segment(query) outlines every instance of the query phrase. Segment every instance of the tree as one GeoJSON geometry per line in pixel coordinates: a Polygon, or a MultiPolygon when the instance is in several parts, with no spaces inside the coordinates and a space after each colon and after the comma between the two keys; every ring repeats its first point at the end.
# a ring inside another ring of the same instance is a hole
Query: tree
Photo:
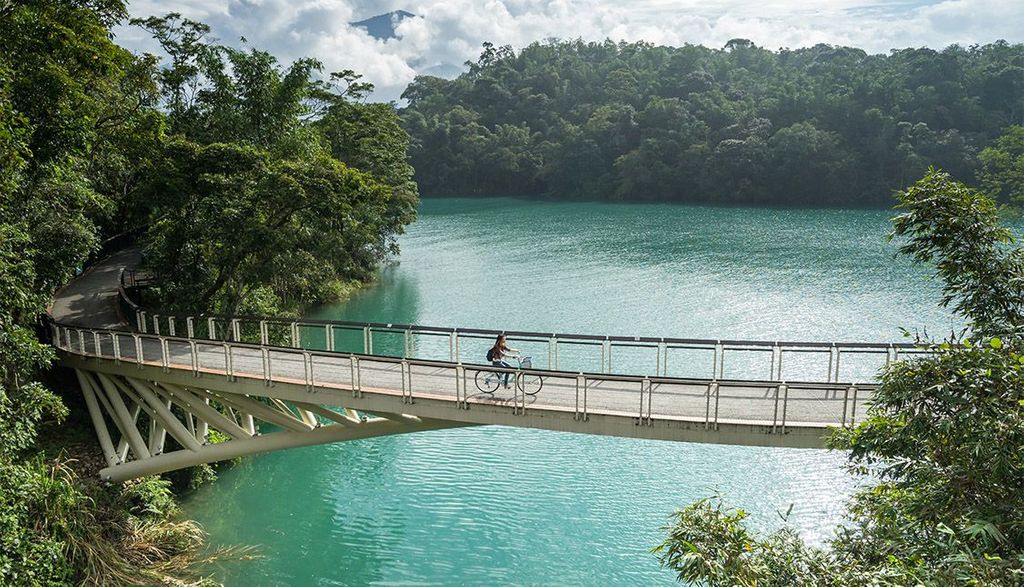
{"type": "Polygon", "coordinates": [[[1005,203],[1024,204],[1024,126],[1016,126],[1008,127],[992,146],[986,148],[979,154],[980,168],[978,172],[978,182],[984,190],[999,201],[1005,203]]]}
{"type": "Polygon", "coordinates": [[[316,78],[321,63],[308,57],[282,67],[270,53],[256,49],[240,50],[203,42],[206,26],[173,14],[136,22],[152,32],[173,61],[160,79],[169,112],[169,139],[163,147],[146,182],[135,193],[137,223],[146,225],[144,262],[158,278],[157,301],[168,307],[191,312],[293,312],[315,303],[338,299],[354,282],[368,279],[379,264],[398,251],[395,237],[414,219],[418,195],[407,158],[408,136],[398,125],[392,105],[367,105],[358,102],[371,87],[350,70],[332,74],[329,83],[316,78]]]}
{"type": "Polygon", "coordinates": [[[932,264],[944,285],[944,302],[969,321],[970,330],[958,338],[938,343],[921,341],[932,352],[931,356],[894,362],[881,372],[867,420],[854,428],[833,431],[829,444],[834,448],[848,450],[850,471],[873,482],[856,493],[849,505],[849,522],[837,529],[828,549],[808,548],[787,528],[759,538],[744,528],[742,511],[730,510],[714,499],[696,503],[676,514],[668,539],[656,550],[662,563],[678,572],[680,579],[712,585],[780,585],[959,584],[1020,585],[1024,572],[1024,338],[1024,251],[1011,246],[1011,232],[1000,224],[996,205],[990,198],[955,181],[943,172],[932,170],[920,181],[899,195],[901,214],[894,218],[893,238],[901,240],[900,252],[917,261],[932,264]]]}
{"type": "Polygon", "coordinates": [[[54,358],[53,349],[36,338],[36,328],[55,288],[63,285],[98,247],[106,223],[112,224],[145,154],[153,150],[163,117],[152,110],[151,62],[136,58],[112,42],[110,28],[125,16],[124,3],[117,0],[0,2],[0,585],[60,585],[169,584],[191,574],[186,567],[203,545],[203,533],[193,522],[170,521],[172,503],[166,483],[152,478],[121,490],[109,490],[81,481],[58,455],[41,456],[40,425],[62,419],[69,413],[60,396],[42,383],[41,377],[54,358]]]}
{"type": "Polygon", "coordinates": [[[283,309],[295,309],[326,298],[344,282],[367,279],[379,262],[395,251],[391,235],[399,229],[387,215],[391,193],[385,185],[322,154],[308,161],[279,160],[254,147],[228,143],[201,145],[187,141],[171,141],[145,196],[156,203],[145,255],[159,282],[158,295],[169,308],[197,312],[208,309],[236,315],[250,296],[271,294],[283,309]]]}

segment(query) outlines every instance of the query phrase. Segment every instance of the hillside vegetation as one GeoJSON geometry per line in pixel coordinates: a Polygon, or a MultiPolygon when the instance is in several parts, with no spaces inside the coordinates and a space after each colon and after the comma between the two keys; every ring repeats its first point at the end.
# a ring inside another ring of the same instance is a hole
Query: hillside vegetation
{"type": "Polygon", "coordinates": [[[973,180],[980,151],[1011,124],[1021,124],[1024,113],[1024,45],[998,42],[982,46],[893,50],[889,55],[870,55],[860,49],[823,45],[793,50],[770,51],[738,38],[720,49],[689,45],[677,48],[641,43],[555,41],[532,44],[520,51],[487,45],[479,59],[457,80],[420,76],[405,90],[404,124],[414,139],[413,162],[421,191],[426,195],[529,195],[573,199],[850,206],[892,205],[894,192],[919,179],[932,164],[963,180],[973,180]]]}

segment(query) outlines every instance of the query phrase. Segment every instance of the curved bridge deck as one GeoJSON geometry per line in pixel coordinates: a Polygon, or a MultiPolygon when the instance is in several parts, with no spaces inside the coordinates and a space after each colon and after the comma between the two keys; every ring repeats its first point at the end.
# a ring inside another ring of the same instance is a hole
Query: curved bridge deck
{"type": "MultiPolygon", "coordinates": [[[[874,386],[839,383],[723,380],[651,377],[542,370],[513,370],[511,374],[543,377],[543,388],[535,395],[526,394],[513,385],[494,394],[482,393],[473,382],[478,373],[503,371],[489,366],[193,339],[123,331],[84,329],[54,324],[54,341],[63,352],[63,363],[89,378],[88,372],[128,382],[112,387],[126,394],[134,386],[146,385],[170,409],[173,405],[204,424],[221,429],[255,415],[273,426],[289,428],[292,419],[309,432],[326,423],[330,429],[359,413],[384,414],[393,422],[415,426],[405,432],[453,425],[498,424],[607,435],[668,440],[797,447],[820,447],[826,427],[849,425],[861,419],[874,386]],[[197,411],[196,402],[238,408],[240,416],[225,424],[197,411]],[[275,407],[276,415],[261,414],[253,398],[275,407]]],[[[117,471],[105,470],[107,478],[126,478],[178,468],[178,461],[153,455],[117,467],[117,471]]],[[[139,394],[128,397],[141,407],[153,404],[139,394]]],[[[108,388],[107,415],[118,410],[108,388]]],[[[128,437],[127,417],[122,415],[119,429],[128,437]]],[[[167,430],[170,417],[165,414],[161,425],[167,430]]],[[[250,424],[253,438],[260,431],[250,424]]],[[[318,442],[346,439],[340,436],[318,442]]]]}
{"type": "MultiPolygon", "coordinates": [[[[463,360],[482,356],[498,331],[332,321],[294,321],[237,317],[179,317],[149,314],[132,302],[122,273],[105,303],[115,303],[134,325],[116,328],[82,319],[63,320],[60,311],[51,324],[52,338],[65,366],[75,369],[108,465],[100,476],[117,481],[259,452],[365,437],[467,425],[494,424],[637,438],[766,446],[821,447],[828,427],[853,425],[864,417],[874,386],[871,379],[878,368],[903,354],[924,352],[910,345],[727,341],[508,332],[508,337],[547,368],[506,370],[463,360]],[[534,396],[515,386],[484,394],[474,380],[496,372],[543,379],[543,388],[534,396]],[[216,429],[230,440],[216,444],[210,443],[209,430],[216,429]],[[742,378],[742,373],[766,373],[766,379],[742,378]]],[[[88,274],[70,289],[99,277],[88,274]]]]}

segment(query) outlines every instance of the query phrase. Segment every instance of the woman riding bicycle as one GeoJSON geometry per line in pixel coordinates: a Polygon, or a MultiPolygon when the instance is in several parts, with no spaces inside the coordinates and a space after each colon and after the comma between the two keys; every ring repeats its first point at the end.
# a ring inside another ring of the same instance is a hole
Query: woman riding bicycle
{"type": "MultiPolygon", "coordinates": [[[[511,357],[518,356],[520,350],[508,347],[505,334],[497,335],[495,343],[487,352],[487,358],[493,366],[512,369],[512,365],[503,360],[507,357],[511,357]]],[[[505,372],[503,384],[506,389],[510,388],[509,381],[510,372],[505,372]]]]}

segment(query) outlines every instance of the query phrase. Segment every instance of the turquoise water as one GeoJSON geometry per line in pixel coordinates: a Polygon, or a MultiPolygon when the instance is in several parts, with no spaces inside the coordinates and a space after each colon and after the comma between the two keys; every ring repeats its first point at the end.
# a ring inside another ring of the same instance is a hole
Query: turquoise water
{"type": "MultiPolygon", "coordinates": [[[[216,544],[258,544],[264,559],[228,565],[217,576],[229,585],[425,585],[429,584],[610,585],[673,584],[673,579],[647,550],[662,539],[661,527],[675,508],[716,491],[751,512],[754,526],[772,528],[791,504],[789,522],[814,543],[826,539],[840,519],[854,481],[842,469],[843,455],[819,451],[668,443],[483,426],[291,450],[248,459],[186,502],[186,513],[204,524],[216,544]]],[[[893,257],[894,246],[885,243],[889,211],[793,210],[532,202],[508,199],[436,199],[423,202],[419,219],[401,239],[401,260],[344,306],[320,308],[315,317],[482,328],[685,337],[841,341],[899,340],[901,327],[943,334],[955,325],[938,305],[938,289],[925,270],[893,257]]]]}

